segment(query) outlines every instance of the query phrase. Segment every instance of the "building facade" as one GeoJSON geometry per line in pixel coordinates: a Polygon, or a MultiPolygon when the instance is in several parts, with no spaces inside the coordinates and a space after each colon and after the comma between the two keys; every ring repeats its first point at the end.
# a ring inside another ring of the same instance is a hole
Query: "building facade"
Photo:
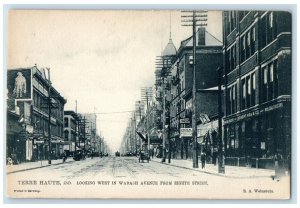
{"type": "Polygon", "coordinates": [[[84,131],[85,132],[81,134],[81,139],[83,143],[83,148],[90,153],[97,151],[97,146],[96,144],[100,142],[98,141],[97,140],[97,115],[94,113],[88,113],[86,114],[81,114],[81,123],[82,131],[84,131]]]}
{"type": "Polygon", "coordinates": [[[44,69],[39,69],[35,66],[31,68],[8,69],[8,101],[12,106],[11,107],[15,112],[18,111],[20,115],[20,119],[19,123],[23,126],[24,131],[21,131],[19,135],[19,141],[25,141],[21,148],[20,146],[18,151],[26,153],[20,159],[21,162],[39,160],[48,158],[49,152],[49,131],[50,129],[51,141],[51,147],[50,154],[53,159],[59,158],[63,151],[64,140],[63,131],[63,126],[64,106],[66,101],[55,88],[51,85],[50,81],[46,77],[44,69]],[[49,104],[51,111],[51,116],[49,116],[49,104]]]}
{"type": "MultiPolygon", "coordinates": [[[[193,59],[193,40],[191,36],[187,39],[182,41],[177,53],[176,58],[172,66],[172,77],[171,96],[172,98],[170,106],[171,124],[171,133],[170,133],[172,150],[174,158],[192,158],[193,152],[192,137],[180,137],[180,128],[192,128],[192,99],[193,69],[194,60],[193,59]]],[[[204,136],[199,134],[204,131],[203,128],[204,120],[200,118],[204,115],[208,118],[204,122],[208,122],[216,117],[218,104],[217,102],[218,94],[217,87],[218,83],[217,68],[223,65],[222,42],[213,36],[204,28],[199,28],[196,34],[196,87],[196,103],[197,115],[196,115],[198,134],[198,143],[202,146],[204,136]]]]}
{"type": "Polygon", "coordinates": [[[233,165],[249,166],[263,168],[272,168],[274,164],[273,159],[279,156],[285,158],[290,158],[291,148],[291,14],[287,12],[267,11],[224,11],[223,16],[224,46],[223,50],[224,58],[224,68],[225,96],[224,137],[226,157],[226,164],[233,165]]]}
{"type": "Polygon", "coordinates": [[[78,127],[79,117],[77,113],[73,111],[64,111],[64,149],[67,153],[68,151],[68,155],[72,155],[73,154],[75,150],[79,149],[79,145],[77,144],[78,138],[78,127]],[[76,149],[75,147],[76,145],[76,149]]]}

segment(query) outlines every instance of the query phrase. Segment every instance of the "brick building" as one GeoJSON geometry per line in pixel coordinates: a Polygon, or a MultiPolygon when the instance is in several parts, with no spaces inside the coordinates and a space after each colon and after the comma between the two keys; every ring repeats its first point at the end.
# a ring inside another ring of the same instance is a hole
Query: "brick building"
{"type": "MultiPolygon", "coordinates": [[[[193,41],[192,36],[187,39],[182,41],[171,70],[173,78],[172,77],[171,96],[172,97],[170,110],[171,128],[170,136],[172,143],[173,157],[182,158],[192,158],[192,137],[180,138],[180,128],[192,128],[191,119],[192,97],[193,69],[193,41]],[[186,122],[180,124],[180,119],[184,119],[186,122]]],[[[204,28],[199,28],[196,34],[196,100],[197,116],[196,114],[197,124],[197,129],[202,129],[202,131],[198,130],[199,143],[203,143],[203,135],[200,135],[200,132],[204,132],[204,128],[208,127],[203,125],[205,120],[201,120],[201,116],[204,115],[209,118],[205,122],[209,122],[212,120],[216,119],[217,109],[217,68],[223,64],[222,47],[222,42],[213,36],[204,28]]],[[[205,133],[210,130],[207,128],[205,133]]]]}
{"type": "MultiPolygon", "coordinates": [[[[38,160],[42,159],[46,159],[49,153],[48,139],[49,129],[48,101],[49,91],[49,81],[46,77],[44,69],[38,69],[36,66],[29,68],[8,69],[7,76],[8,103],[11,111],[20,113],[20,118],[19,122],[23,129],[18,135],[17,141],[19,141],[18,148],[18,158],[19,162],[38,160]]],[[[52,85],[50,89],[51,105],[51,148],[52,158],[58,158],[63,151],[63,125],[64,106],[66,101],[52,85]]],[[[7,149],[12,148],[8,145],[18,145],[15,143],[11,143],[9,140],[7,149]]],[[[10,118],[8,118],[8,122],[10,122],[10,118]]]]}
{"type": "Polygon", "coordinates": [[[271,168],[274,164],[273,160],[276,155],[282,155],[284,159],[289,157],[291,150],[291,40],[291,14],[286,12],[264,11],[224,11],[223,16],[224,46],[223,50],[224,58],[225,102],[224,131],[224,136],[226,156],[226,164],[235,165],[246,165],[254,167],[271,168]]]}

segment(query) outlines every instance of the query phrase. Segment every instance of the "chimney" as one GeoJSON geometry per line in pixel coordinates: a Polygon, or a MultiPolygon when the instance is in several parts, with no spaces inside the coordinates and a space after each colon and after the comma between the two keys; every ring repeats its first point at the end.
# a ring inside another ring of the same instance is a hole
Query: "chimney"
{"type": "Polygon", "coordinates": [[[198,45],[205,45],[205,35],[206,31],[204,27],[202,27],[198,29],[198,45]]]}

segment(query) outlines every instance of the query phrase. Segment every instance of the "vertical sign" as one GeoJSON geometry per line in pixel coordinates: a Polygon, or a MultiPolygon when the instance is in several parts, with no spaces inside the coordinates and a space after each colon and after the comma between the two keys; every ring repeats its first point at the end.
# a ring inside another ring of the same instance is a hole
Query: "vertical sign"
{"type": "Polygon", "coordinates": [[[32,150],[33,146],[32,145],[32,141],[30,140],[26,140],[26,160],[30,161],[32,158],[32,150]]]}

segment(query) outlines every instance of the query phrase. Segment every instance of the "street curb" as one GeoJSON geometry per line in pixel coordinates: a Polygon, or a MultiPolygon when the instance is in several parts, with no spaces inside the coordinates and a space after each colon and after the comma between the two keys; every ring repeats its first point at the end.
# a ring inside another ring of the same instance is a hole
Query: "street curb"
{"type": "MultiPolygon", "coordinates": [[[[53,164],[49,165],[49,164],[42,166],[36,167],[25,169],[19,170],[8,172],[6,172],[6,176],[7,175],[14,173],[22,172],[30,170],[33,170],[46,167],[57,165],[64,164],[62,163],[64,162],[60,162],[60,163],[53,164]]],[[[67,161],[65,162],[64,163],[71,163],[76,161],[67,161]]]]}
{"type": "Polygon", "coordinates": [[[206,173],[206,174],[219,176],[227,178],[241,179],[258,178],[271,178],[271,180],[274,176],[273,175],[269,176],[255,176],[241,177],[231,176],[215,173],[210,172],[202,170],[190,168],[177,165],[167,163],[163,162],[162,162],[151,160],[151,161],[162,164],[176,167],[194,171],[206,173]]]}

